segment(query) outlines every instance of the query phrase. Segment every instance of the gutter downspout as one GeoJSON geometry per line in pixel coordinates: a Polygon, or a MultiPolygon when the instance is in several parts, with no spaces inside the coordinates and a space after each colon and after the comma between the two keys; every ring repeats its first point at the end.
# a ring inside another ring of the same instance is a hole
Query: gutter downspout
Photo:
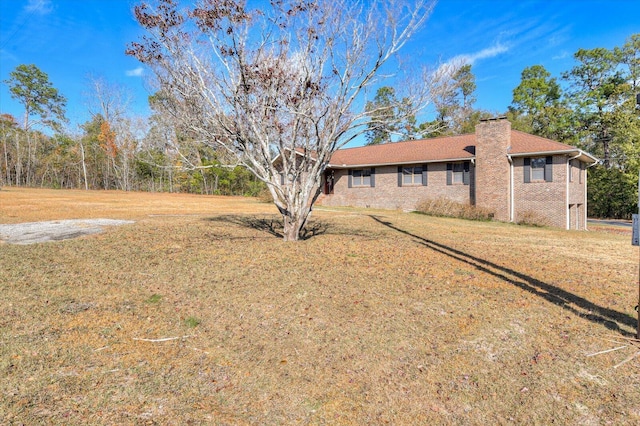
{"type": "Polygon", "coordinates": [[[507,158],[509,162],[510,166],[510,177],[509,200],[509,221],[514,222],[515,211],[514,204],[514,167],[513,160],[510,154],[507,154],[507,158]]]}
{"type": "MultiPolygon", "coordinates": [[[[566,230],[571,230],[570,218],[569,195],[569,188],[571,168],[571,161],[581,156],[583,152],[579,152],[576,156],[568,158],[567,162],[566,171],[566,194],[565,196],[566,200],[565,205],[566,203],[566,230]]],[[[585,193],[586,195],[586,190],[585,193]]],[[[586,205],[585,208],[586,210],[586,205]]]]}

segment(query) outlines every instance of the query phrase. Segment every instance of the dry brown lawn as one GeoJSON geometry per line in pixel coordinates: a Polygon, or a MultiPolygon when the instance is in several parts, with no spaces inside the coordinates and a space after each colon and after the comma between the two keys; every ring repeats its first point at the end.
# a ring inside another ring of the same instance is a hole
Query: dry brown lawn
{"type": "Polygon", "coordinates": [[[606,228],[577,232],[438,218],[391,211],[316,208],[307,240],[286,244],[276,237],[279,221],[274,207],[252,199],[168,194],[67,191],[3,188],[0,192],[0,224],[62,219],[106,218],[135,220],[134,224],[108,228],[104,233],[71,240],[29,245],[0,244],[0,424],[118,425],[123,424],[226,424],[230,425],[319,424],[532,424],[619,425],[640,423],[640,356],[624,362],[640,350],[635,340],[638,263],[638,249],[631,246],[628,232],[608,232],[606,228]]]}

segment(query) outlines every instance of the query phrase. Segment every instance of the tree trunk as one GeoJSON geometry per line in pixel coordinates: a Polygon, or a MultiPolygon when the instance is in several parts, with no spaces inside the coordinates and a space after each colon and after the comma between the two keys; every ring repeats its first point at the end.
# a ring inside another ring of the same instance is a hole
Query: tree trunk
{"type": "Polygon", "coordinates": [[[200,171],[203,181],[203,185],[200,192],[208,195],[207,179],[202,169],[198,170],[200,171]]]}
{"type": "Polygon", "coordinates": [[[15,139],[16,157],[14,164],[15,172],[15,184],[16,186],[20,186],[22,177],[22,166],[20,154],[20,150],[19,135],[16,135],[15,139]]]}
{"type": "Polygon", "coordinates": [[[85,158],[85,154],[84,145],[81,140],[80,143],[81,151],[82,171],[83,169],[84,184],[85,190],[88,190],[87,173],[86,163],[85,158]]]}
{"type": "Polygon", "coordinates": [[[27,145],[27,154],[26,173],[25,182],[28,187],[32,185],[32,150],[33,150],[31,137],[27,131],[26,135],[27,145]]]}
{"type": "Polygon", "coordinates": [[[301,232],[306,222],[306,218],[301,217],[303,216],[293,217],[293,218],[287,215],[283,215],[284,222],[283,237],[284,241],[299,241],[301,232]]]}
{"type": "Polygon", "coordinates": [[[311,205],[296,209],[295,206],[290,206],[288,209],[279,209],[283,216],[283,237],[284,241],[298,241],[311,213],[311,205]]]}
{"type": "Polygon", "coordinates": [[[610,143],[609,145],[610,138],[607,133],[606,131],[603,136],[601,138],[603,146],[603,166],[607,169],[611,167],[610,156],[610,143]]]}
{"type": "Polygon", "coordinates": [[[11,185],[10,177],[10,173],[8,159],[7,141],[6,132],[3,136],[4,159],[6,178],[5,185],[11,185]]]}

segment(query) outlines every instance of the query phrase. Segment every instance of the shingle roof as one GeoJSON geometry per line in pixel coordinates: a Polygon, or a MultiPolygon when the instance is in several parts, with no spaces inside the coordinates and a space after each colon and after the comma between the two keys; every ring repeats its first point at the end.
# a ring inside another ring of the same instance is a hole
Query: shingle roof
{"type": "Polygon", "coordinates": [[[475,134],[467,134],[458,136],[416,140],[352,148],[342,149],[335,152],[331,159],[330,164],[337,167],[341,166],[366,165],[399,164],[445,161],[455,159],[472,159],[475,155],[475,134]]]}
{"type": "MultiPolygon", "coordinates": [[[[388,165],[467,160],[475,157],[476,135],[471,134],[455,136],[416,140],[337,150],[331,158],[330,166],[335,168],[346,167],[388,165]]],[[[520,131],[511,130],[511,148],[504,153],[517,156],[524,155],[563,153],[571,153],[580,154],[583,161],[590,162],[597,162],[595,158],[575,147],[548,139],[528,134],[520,131]]]]}
{"type": "Polygon", "coordinates": [[[513,130],[511,132],[511,147],[508,153],[513,155],[526,154],[549,152],[565,152],[578,151],[578,148],[565,144],[541,137],[519,131],[513,130]]]}

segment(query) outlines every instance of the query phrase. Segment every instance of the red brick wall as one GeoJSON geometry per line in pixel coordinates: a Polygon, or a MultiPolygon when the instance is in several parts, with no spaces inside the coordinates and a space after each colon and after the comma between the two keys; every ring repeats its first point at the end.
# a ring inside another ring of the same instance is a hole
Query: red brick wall
{"type": "Polygon", "coordinates": [[[577,160],[572,160],[571,163],[570,171],[572,178],[568,185],[568,203],[573,214],[569,222],[569,229],[586,230],[586,172],[585,165],[577,160]]]}
{"type": "Polygon", "coordinates": [[[586,174],[585,165],[577,160],[572,160],[571,163],[570,172],[572,175],[572,180],[569,184],[569,204],[581,204],[585,203],[586,186],[585,184],[586,174]]]}
{"type": "Polygon", "coordinates": [[[527,216],[539,218],[548,225],[557,227],[582,230],[586,229],[585,216],[586,173],[585,166],[577,160],[573,160],[573,166],[569,168],[572,178],[571,182],[567,183],[568,171],[567,165],[568,157],[564,156],[553,156],[553,182],[536,182],[524,183],[524,158],[514,158],[514,194],[515,218],[516,223],[527,216]]]}
{"type": "Polygon", "coordinates": [[[494,212],[494,219],[502,221],[510,221],[510,167],[507,157],[507,151],[510,146],[511,124],[507,119],[494,119],[480,122],[476,127],[476,205],[494,212]]]}
{"type": "Polygon", "coordinates": [[[451,185],[446,185],[446,163],[428,163],[427,168],[427,186],[417,185],[408,185],[398,186],[398,179],[397,166],[375,167],[375,187],[356,187],[348,188],[348,170],[335,170],[335,179],[334,194],[323,196],[320,203],[324,206],[347,206],[410,210],[415,209],[417,204],[422,200],[446,197],[460,203],[470,203],[470,185],[455,184],[451,185]]]}
{"type": "Polygon", "coordinates": [[[519,222],[526,218],[541,220],[546,225],[565,228],[566,224],[567,207],[566,198],[566,156],[554,156],[552,168],[552,182],[538,181],[524,182],[524,158],[514,158],[514,200],[515,214],[514,221],[519,222]]]}

